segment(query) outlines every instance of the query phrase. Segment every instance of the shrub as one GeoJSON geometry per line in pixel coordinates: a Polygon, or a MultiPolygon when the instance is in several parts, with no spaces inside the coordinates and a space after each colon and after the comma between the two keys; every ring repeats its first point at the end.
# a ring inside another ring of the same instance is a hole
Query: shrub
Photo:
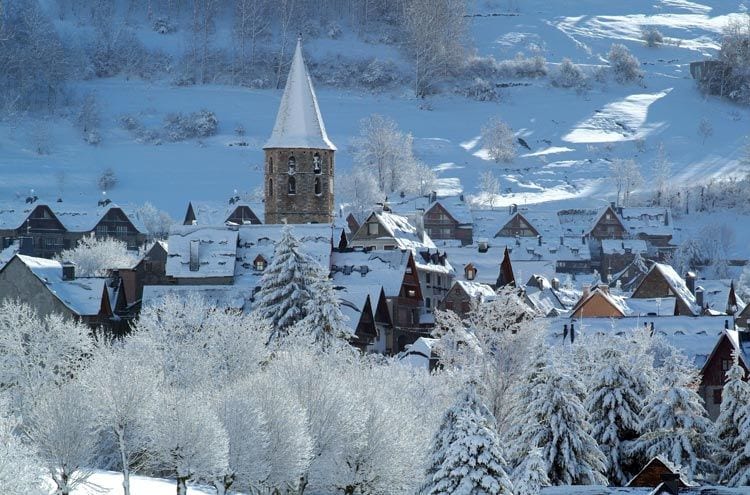
{"type": "Polygon", "coordinates": [[[587,78],[583,71],[569,59],[565,58],[551,77],[551,82],[553,86],[567,88],[585,89],[588,85],[587,78]]]}
{"type": "Polygon", "coordinates": [[[216,134],[218,127],[218,120],[213,112],[206,110],[200,110],[200,111],[185,115],[181,113],[169,114],[165,119],[165,130],[167,139],[171,141],[180,141],[193,138],[208,137],[216,134]]]}
{"type": "Polygon", "coordinates": [[[373,59],[361,74],[359,80],[360,84],[366,88],[371,89],[381,89],[393,84],[399,80],[398,70],[395,63],[389,60],[373,59]]]}
{"type": "Polygon", "coordinates": [[[631,54],[627,47],[621,44],[612,44],[609,52],[608,57],[613,75],[616,81],[622,84],[641,80],[643,76],[639,60],[631,54]]]}
{"type": "Polygon", "coordinates": [[[164,17],[158,17],[154,22],[152,26],[152,30],[160,34],[167,34],[172,33],[176,31],[176,27],[168,18],[164,17]]]}
{"type": "Polygon", "coordinates": [[[479,101],[496,101],[501,97],[495,85],[487,80],[477,77],[467,86],[457,92],[467,97],[479,101]]]}
{"type": "Polygon", "coordinates": [[[118,180],[113,169],[107,167],[97,179],[97,185],[101,191],[109,191],[114,188],[118,184],[118,180]]]}
{"type": "Polygon", "coordinates": [[[508,124],[499,119],[493,118],[482,128],[482,137],[483,143],[490,157],[497,162],[512,162],[516,155],[516,138],[514,133],[508,124]]]}
{"type": "Polygon", "coordinates": [[[663,37],[661,32],[657,28],[650,26],[642,28],[641,35],[641,39],[644,40],[649,47],[655,47],[663,43],[663,37]]]}
{"type": "Polygon", "coordinates": [[[526,57],[520,52],[513,60],[505,60],[498,62],[497,71],[499,76],[514,78],[535,78],[547,76],[547,66],[545,58],[541,56],[526,57]]]}

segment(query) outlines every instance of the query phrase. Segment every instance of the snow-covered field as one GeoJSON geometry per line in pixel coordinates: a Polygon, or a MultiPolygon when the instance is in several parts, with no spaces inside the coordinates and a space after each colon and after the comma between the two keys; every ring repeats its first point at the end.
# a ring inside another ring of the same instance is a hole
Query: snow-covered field
{"type": "MultiPolygon", "coordinates": [[[[123,493],[121,473],[104,471],[96,471],[86,486],[81,486],[72,492],[72,495],[122,495],[123,493]]],[[[173,495],[176,491],[176,486],[174,480],[164,480],[151,478],[140,476],[131,476],[131,493],[138,495],[173,495]]],[[[188,487],[187,495],[206,495],[215,493],[215,489],[207,488],[188,487]]]]}
{"type": "MultiPolygon", "coordinates": [[[[608,160],[618,157],[634,158],[641,164],[647,185],[657,145],[662,142],[674,166],[674,183],[692,183],[739,172],[737,159],[750,126],[750,110],[700,94],[689,74],[688,63],[714,53],[722,27],[744,7],[736,1],[633,0],[626,2],[526,0],[517,15],[472,17],[471,31],[478,54],[510,59],[518,52],[543,54],[553,67],[565,57],[584,65],[604,65],[607,51],[613,42],[624,42],[641,61],[646,74],[643,86],[596,83],[585,93],[551,87],[547,78],[519,80],[526,85],[504,88],[501,102],[479,102],[444,93],[424,101],[412,99],[407,88],[379,94],[337,90],[317,84],[320,104],[329,134],[338,147],[337,168],[340,175],[352,166],[351,139],[358,134],[358,121],[376,112],[394,118],[402,129],[413,133],[418,156],[436,170],[446,191],[476,193],[479,173],[490,168],[500,176],[504,193],[494,205],[560,200],[594,205],[614,193],[608,177],[608,160]],[[530,146],[510,165],[499,165],[489,160],[479,138],[482,126],[493,115],[505,119],[530,146]],[[639,38],[641,26],[655,26],[665,34],[667,44],[649,49],[639,38]],[[701,118],[707,118],[715,132],[703,143],[696,132],[701,118]]],[[[262,145],[271,132],[281,91],[219,86],[172,87],[168,82],[148,83],[131,79],[99,79],[74,85],[75,95],[95,91],[102,108],[102,143],[97,146],[86,145],[68,118],[3,123],[0,127],[0,196],[4,201],[26,196],[32,188],[41,199],[69,198],[92,200],[100,195],[95,182],[103,169],[113,167],[120,182],[109,195],[121,203],[151,202],[177,216],[191,199],[224,200],[236,191],[250,193],[258,186],[262,173],[262,145]],[[158,128],[168,113],[195,111],[204,108],[217,113],[220,133],[212,138],[157,145],[140,143],[117,123],[124,114],[134,115],[147,127],[158,128]],[[48,142],[49,154],[38,155],[35,147],[40,138],[48,142]],[[247,133],[240,138],[234,131],[241,124],[247,133]]],[[[305,49],[312,54],[347,49],[348,43],[313,41],[305,49]]],[[[383,46],[358,43],[356,53],[399,57],[396,51],[383,46]]],[[[477,14],[499,13],[502,8],[478,1],[477,14]]],[[[164,44],[175,44],[167,35],[164,44]]]]}

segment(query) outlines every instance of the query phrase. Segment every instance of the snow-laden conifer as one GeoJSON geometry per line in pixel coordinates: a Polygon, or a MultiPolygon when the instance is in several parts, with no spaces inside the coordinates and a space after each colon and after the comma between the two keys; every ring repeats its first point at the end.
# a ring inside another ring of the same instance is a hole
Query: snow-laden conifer
{"type": "Polygon", "coordinates": [[[694,389],[697,379],[694,372],[687,370],[684,363],[685,357],[678,354],[672,354],[665,359],[664,365],[661,369],[662,379],[645,401],[641,416],[641,436],[629,445],[628,453],[650,458],[662,456],[682,469],[682,473],[691,479],[698,474],[710,473],[712,469],[711,457],[712,453],[711,421],[707,417],[701,398],[694,389]]]}
{"type": "Polygon", "coordinates": [[[622,469],[626,457],[623,442],[636,438],[639,431],[640,413],[642,406],[641,399],[637,394],[639,380],[624,360],[622,353],[613,347],[603,351],[599,369],[595,370],[592,382],[592,388],[586,401],[586,407],[590,414],[591,430],[592,437],[596,440],[606,459],[606,474],[612,484],[625,485],[629,479],[622,469]]]}
{"type": "Polygon", "coordinates": [[[547,464],[542,456],[542,451],[538,448],[532,448],[526,455],[524,459],[521,463],[514,471],[512,480],[514,488],[515,495],[537,495],[542,487],[549,486],[550,482],[547,473],[547,464]]]}
{"type": "Polygon", "coordinates": [[[540,352],[531,364],[524,383],[518,392],[519,402],[514,420],[514,425],[507,438],[514,438],[513,460],[516,466],[520,465],[531,449],[540,448],[546,465],[550,483],[554,485],[585,484],[602,484],[606,482],[604,456],[590,433],[589,415],[583,406],[584,388],[572,369],[540,352]]]}
{"type": "Polygon", "coordinates": [[[271,340],[276,340],[286,334],[290,327],[305,317],[307,313],[306,306],[311,297],[310,281],[315,278],[317,263],[308,256],[299,250],[299,241],[294,237],[291,225],[287,225],[283,227],[282,235],[276,245],[273,258],[265,269],[260,284],[261,289],[257,295],[255,309],[260,316],[270,321],[273,326],[271,340]]]}
{"type": "Polygon", "coordinates": [[[348,347],[348,340],[352,335],[352,331],[347,324],[347,318],[341,311],[338,297],[333,288],[327,276],[322,270],[318,269],[315,274],[315,278],[311,280],[311,296],[305,306],[306,316],[296,324],[292,332],[301,336],[308,336],[316,346],[324,350],[328,350],[333,348],[348,347]]]}
{"type": "Polygon", "coordinates": [[[481,404],[473,385],[470,385],[453,407],[446,412],[443,422],[434,439],[431,451],[432,454],[425,481],[420,492],[425,495],[446,495],[451,494],[470,495],[513,494],[512,484],[506,472],[506,464],[501,452],[499,439],[494,427],[494,419],[485,406],[481,404]]]}
{"type": "Polygon", "coordinates": [[[717,442],[717,453],[716,457],[717,465],[722,467],[719,480],[732,486],[750,485],[750,451],[747,447],[750,440],[750,385],[746,382],[744,369],[740,366],[736,351],[733,356],[734,360],[733,364],[727,372],[725,385],[722,394],[720,413],[714,425],[714,436],[717,442]]]}

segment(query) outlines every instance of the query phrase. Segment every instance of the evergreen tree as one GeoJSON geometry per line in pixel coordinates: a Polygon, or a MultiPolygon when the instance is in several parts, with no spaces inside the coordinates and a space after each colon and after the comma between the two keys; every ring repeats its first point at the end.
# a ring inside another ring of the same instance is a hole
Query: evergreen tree
{"type": "Polygon", "coordinates": [[[305,306],[306,316],[295,325],[294,333],[303,336],[310,336],[313,342],[324,350],[348,347],[348,341],[353,333],[346,323],[347,319],[341,311],[338,297],[325,273],[319,270],[312,284],[311,297],[305,306]]]}
{"type": "Polygon", "coordinates": [[[718,442],[716,460],[718,465],[723,467],[720,474],[720,481],[733,486],[750,485],[750,451],[746,452],[746,447],[750,438],[750,385],[744,381],[745,373],[738,360],[739,356],[735,351],[733,356],[734,362],[731,368],[727,371],[720,409],[720,414],[714,425],[714,436],[718,442]]]}
{"type": "Polygon", "coordinates": [[[494,419],[488,409],[482,404],[477,396],[474,385],[470,385],[453,407],[446,411],[440,428],[433,439],[430,462],[425,480],[419,492],[424,495],[488,495],[501,494],[512,495],[513,491],[512,484],[506,473],[504,460],[500,448],[498,436],[494,428],[494,419]]]}
{"type": "Polygon", "coordinates": [[[547,466],[540,448],[533,448],[528,453],[522,462],[514,472],[513,480],[513,484],[515,491],[515,495],[537,495],[542,487],[549,486],[550,482],[547,473],[547,466]]]}
{"type": "Polygon", "coordinates": [[[630,441],[637,437],[639,430],[640,413],[642,405],[641,400],[637,393],[639,386],[638,379],[625,363],[622,353],[613,347],[603,351],[600,367],[594,374],[592,389],[586,401],[586,407],[591,414],[592,437],[596,440],[606,459],[606,474],[612,484],[625,485],[629,478],[622,470],[625,458],[623,441],[630,441]]]}
{"type": "Polygon", "coordinates": [[[273,258],[264,271],[260,284],[261,288],[258,294],[255,309],[258,314],[272,323],[273,329],[269,340],[276,340],[286,334],[291,326],[306,316],[307,312],[307,303],[311,299],[310,284],[316,270],[316,262],[300,251],[298,240],[294,237],[291,225],[284,225],[280,240],[276,244],[273,258]]]}
{"type": "Polygon", "coordinates": [[[605,471],[604,456],[590,433],[588,413],[583,407],[584,387],[576,375],[555,361],[540,355],[535,361],[518,394],[519,400],[516,422],[511,431],[516,447],[514,458],[516,465],[521,464],[532,448],[539,448],[542,452],[542,457],[546,465],[550,483],[554,485],[587,484],[603,484],[607,479],[601,474],[605,471]]]}
{"type": "Polygon", "coordinates": [[[683,473],[691,478],[698,474],[710,473],[713,467],[711,460],[711,422],[707,417],[701,398],[694,389],[696,377],[694,372],[686,370],[683,360],[684,356],[672,355],[667,357],[661,370],[662,381],[646,399],[642,412],[641,436],[630,444],[627,449],[629,454],[640,455],[650,458],[662,456],[683,469],[683,473]]]}

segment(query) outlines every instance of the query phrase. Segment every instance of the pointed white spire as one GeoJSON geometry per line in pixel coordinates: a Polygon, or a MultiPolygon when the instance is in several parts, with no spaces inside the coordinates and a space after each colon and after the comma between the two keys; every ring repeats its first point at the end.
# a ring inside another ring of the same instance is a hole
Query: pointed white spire
{"type": "Polygon", "coordinates": [[[270,138],[265,145],[263,149],[276,148],[306,148],[336,150],[335,146],[328,138],[318,105],[316,95],[302,55],[301,42],[301,36],[298,40],[272,134],[270,138]]]}

